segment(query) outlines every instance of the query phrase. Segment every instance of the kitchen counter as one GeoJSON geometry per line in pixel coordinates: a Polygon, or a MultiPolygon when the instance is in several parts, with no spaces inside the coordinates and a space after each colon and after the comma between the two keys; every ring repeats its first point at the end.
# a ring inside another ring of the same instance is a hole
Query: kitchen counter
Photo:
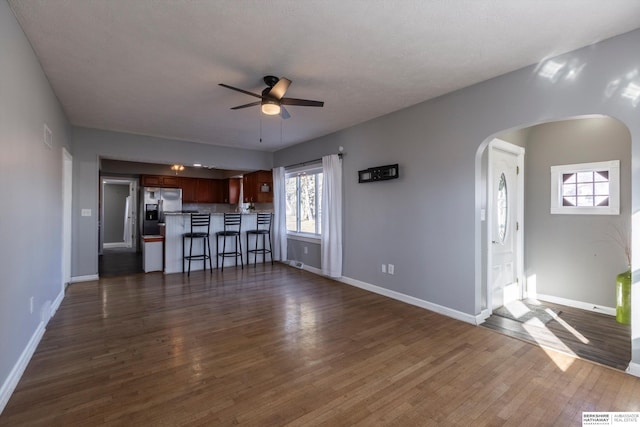
{"type": "MultiPolygon", "coordinates": [[[[182,272],[183,253],[182,252],[182,235],[190,230],[190,213],[165,213],[165,267],[164,271],[166,274],[182,272]]],[[[210,239],[212,256],[212,264],[215,269],[216,262],[216,238],[215,233],[223,230],[223,213],[211,213],[210,239]]],[[[241,236],[243,260],[247,264],[246,229],[255,229],[256,225],[256,213],[242,213],[242,219],[241,236]]],[[[201,239],[195,239],[193,243],[193,253],[197,254],[203,251],[201,239]]],[[[191,266],[192,271],[203,270],[203,265],[202,261],[192,261],[191,266]]],[[[230,266],[235,266],[235,258],[228,257],[224,259],[225,267],[230,266]]],[[[188,252],[189,241],[187,238],[185,245],[188,252]]],[[[233,242],[230,238],[227,243],[233,246],[233,242]]],[[[219,264],[224,260],[220,257],[219,264]]],[[[185,269],[188,267],[185,261],[185,269]]],[[[219,243],[222,245],[222,238],[219,243]]]]}

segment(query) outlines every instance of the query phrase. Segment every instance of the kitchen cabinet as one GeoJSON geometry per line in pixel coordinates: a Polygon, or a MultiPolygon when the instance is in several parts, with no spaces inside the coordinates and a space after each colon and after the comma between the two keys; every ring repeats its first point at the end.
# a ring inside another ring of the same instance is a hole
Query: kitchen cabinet
{"type": "Polygon", "coordinates": [[[241,182],[241,178],[231,178],[222,180],[221,181],[220,191],[221,195],[221,203],[235,204],[239,203],[239,198],[241,182]]]}
{"type": "Polygon", "coordinates": [[[183,203],[220,203],[219,188],[218,180],[202,178],[192,178],[182,177],[180,180],[180,185],[182,189],[182,195],[183,203]]]}
{"type": "Polygon", "coordinates": [[[218,196],[216,198],[217,192],[217,180],[212,179],[196,178],[196,199],[198,203],[217,203],[218,196]]]}
{"type": "Polygon", "coordinates": [[[194,178],[180,177],[180,186],[182,189],[182,203],[197,203],[196,194],[196,181],[194,178]]]}
{"type": "Polygon", "coordinates": [[[243,199],[244,203],[273,203],[273,177],[271,171],[261,170],[244,175],[243,180],[243,199]]]}
{"type": "Polygon", "coordinates": [[[149,175],[148,175],[141,175],[141,182],[143,187],[159,187],[180,188],[180,177],[176,176],[149,175]]]}

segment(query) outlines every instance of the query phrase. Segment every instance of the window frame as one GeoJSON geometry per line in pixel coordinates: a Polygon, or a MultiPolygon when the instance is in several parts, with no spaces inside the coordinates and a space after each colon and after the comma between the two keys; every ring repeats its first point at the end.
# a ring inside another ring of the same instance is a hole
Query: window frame
{"type": "Polygon", "coordinates": [[[620,160],[551,166],[551,197],[550,214],[556,214],[583,215],[619,215],[620,211],[620,160]],[[609,175],[609,206],[564,206],[562,201],[563,197],[562,193],[563,175],[569,173],[592,172],[607,171],[609,175]]]}
{"type": "MultiPolygon", "coordinates": [[[[300,192],[299,177],[303,175],[319,174],[323,174],[322,163],[315,163],[285,170],[285,182],[292,177],[297,177],[298,181],[296,186],[297,198],[298,202],[296,208],[296,228],[300,230],[300,217],[299,213],[300,205],[300,192]]],[[[315,243],[319,242],[322,236],[321,229],[319,233],[312,233],[300,231],[292,231],[287,228],[286,232],[288,238],[315,243]]],[[[316,212],[321,213],[320,199],[322,194],[318,192],[316,177],[316,185],[314,186],[316,193],[315,202],[316,200],[316,212]]],[[[317,218],[316,229],[320,228],[321,217],[317,218]]]]}

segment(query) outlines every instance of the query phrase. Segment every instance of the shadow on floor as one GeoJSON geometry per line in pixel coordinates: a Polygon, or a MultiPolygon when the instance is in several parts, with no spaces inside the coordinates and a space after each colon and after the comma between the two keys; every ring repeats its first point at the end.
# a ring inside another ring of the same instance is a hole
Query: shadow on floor
{"type": "Polygon", "coordinates": [[[497,310],[481,325],[509,336],[521,339],[537,345],[570,354],[588,360],[621,370],[627,369],[631,356],[631,339],[630,326],[617,323],[614,316],[588,311],[566,306],[533,300],[525,300],[509,304],[507,312],[497,310]]]}

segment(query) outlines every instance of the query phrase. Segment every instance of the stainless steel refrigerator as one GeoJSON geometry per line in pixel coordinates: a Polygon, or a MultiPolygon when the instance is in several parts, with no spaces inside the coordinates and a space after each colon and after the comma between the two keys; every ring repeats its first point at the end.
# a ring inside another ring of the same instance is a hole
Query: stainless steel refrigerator
{"type": "Polygon", "coordinates": [[[142,212],[144,213],[142,235],[157,235],[160,233],[159,224],[164,222],[164,216],[165,212],[181,212],[182,208],[182,189],[174,188],[144,187],[143,206],[142,212]]]}

